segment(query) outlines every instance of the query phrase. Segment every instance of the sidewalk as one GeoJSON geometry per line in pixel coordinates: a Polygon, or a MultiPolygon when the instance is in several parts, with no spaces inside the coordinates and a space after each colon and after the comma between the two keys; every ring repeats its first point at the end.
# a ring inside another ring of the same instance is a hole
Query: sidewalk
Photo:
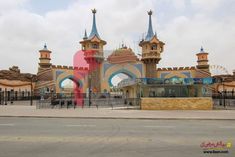
{"type": "Polygon", "coordinates": [[[135,110],[115,109],[113,110],[109,108],[98,108],[100,109],[92,108],[83,108],[85,109],[80,108],[72,109],[74,108],[66,109],[36,109],[36,106],[20,106],[14,105],[8,106],[0,105],[0,117],[21,117],[54,118],[89,118],[112,119],[172,119],[176,119],[199,120],[235,120],[235,110],[213,110],[207,111],[187,110],[182,110],[160,111],[155,111],[135,110]]]}

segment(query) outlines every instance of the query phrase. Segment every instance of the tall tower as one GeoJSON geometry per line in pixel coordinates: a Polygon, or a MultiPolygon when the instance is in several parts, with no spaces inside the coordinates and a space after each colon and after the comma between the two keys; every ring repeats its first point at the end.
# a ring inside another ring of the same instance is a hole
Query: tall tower
{"type": "Polygon", "coordinates": [[[155,34],[153,33],[152,22],[151,15],[152,17],[152,12],[151,9],[148,13],[149,17],[149,22],[147,34],[145,38],[140,41],[139,46],[142,47],[142,59],[141,59],[145,65],[145,70],[147,79],[148,78],[152,78],[156,77],[156,64],[158,64],[161,59],[161,53],[163,52],[165,43],[164,43],[157,38],[157,34],[155,32],[155,34]]]}
{"type": "Polygon", "coordinates": [[[197,63],[197,69],[205,70],[205,71],[209,72],[208,56],[208,53],[204,51],[203,47],[202,46],[200,52],[196,54],[197,56],[197,61],[198,65],[197,63]]]}
{"type": "Polygon", "coordinates": [[[47,49],[47,45],[45,44],[43,49],[41,50],[39,50],[40,55],[39,62],[39,70],[42,69],[50,68],[51,66],[51,62],[50,64],[51,56],[50,58],[51,51],[47,49]]]}
{"type": "Polygon", "coordinates": [[[101,92],[101,65],[104,59],[103,48],[105,44],[106,46],[106,41],[102,40],[99,35],[97,30],[96,23],[96,9],[92,9],[93,17],[93,22],[91,32],[89,36],[87,36],[86,30],[82,41],[80,43],[82,47],[83,52],[84,50],[85,59],[89,65],[89,71],[90,69],[89,76],[90,77],[88,81],[88,82],[91,89],[95,92],[101,92]]]}

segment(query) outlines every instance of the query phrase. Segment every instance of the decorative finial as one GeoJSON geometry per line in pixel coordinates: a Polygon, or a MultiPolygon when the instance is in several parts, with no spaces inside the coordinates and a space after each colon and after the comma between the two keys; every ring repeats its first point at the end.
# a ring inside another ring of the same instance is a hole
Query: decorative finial
{"type": "Polygon", "coordinates": [[[121,49],[122,48],[124,48],[124,43],[122,39],[121,49]]]}
{"type": "Polygon", "coordinates": [[[201,45],[201,50],[200,48],[201,52],[204,52],[204,49],[201,45]]]}
{"type": "Polygon", "coordinates": [[[124,45],[123,42],[121,48],[124,48],[124,45]]]}
{"type": "Polygon", "coordinates": [[[98,11],[95,9],[96,8],[92,9],[92,13],[94,14],[98,11]]]}
{"type": "Polygon", "coordinates": [[[153,12],[152,11],[151,9],[149,12],[148,10],[148,15],[150,15],[151,16],[153,12]]]}
{"type": "Polygon", "coordinates": [[[44,50],[45,48],[47,51],[47,46],[45,42],[44,46],[44,50]]]}

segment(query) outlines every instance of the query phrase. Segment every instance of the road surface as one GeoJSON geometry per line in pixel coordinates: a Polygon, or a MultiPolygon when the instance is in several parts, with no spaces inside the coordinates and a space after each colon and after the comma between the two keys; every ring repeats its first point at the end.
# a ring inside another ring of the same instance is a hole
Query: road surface
{"type": "Polygon", "coordinates": [[[229,142],[233,144],[229,149],[229,154],[213,154],[213,156],[235,156],[235,121],[231,120],[156,120],[112,119],[80,119],[58,118],[20,118],[0,117],[0,157],[129,157],[190,157],[199,157],[212,156],[208,154],[204,154],[203,149],[199,146],[203,143],[222,141],[224,143],[229,142]]]}

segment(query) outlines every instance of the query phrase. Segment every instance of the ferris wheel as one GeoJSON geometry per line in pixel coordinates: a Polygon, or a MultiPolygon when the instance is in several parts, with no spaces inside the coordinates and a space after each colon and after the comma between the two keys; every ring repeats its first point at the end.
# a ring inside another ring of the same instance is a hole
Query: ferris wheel
{"type": "Polygon", "coordinates": [[[210,71],[212,75],[212,76],[219,75],[225,75],[229,74],[228,70],[224,67],[219,65],[210,65],[210,71]]]}

